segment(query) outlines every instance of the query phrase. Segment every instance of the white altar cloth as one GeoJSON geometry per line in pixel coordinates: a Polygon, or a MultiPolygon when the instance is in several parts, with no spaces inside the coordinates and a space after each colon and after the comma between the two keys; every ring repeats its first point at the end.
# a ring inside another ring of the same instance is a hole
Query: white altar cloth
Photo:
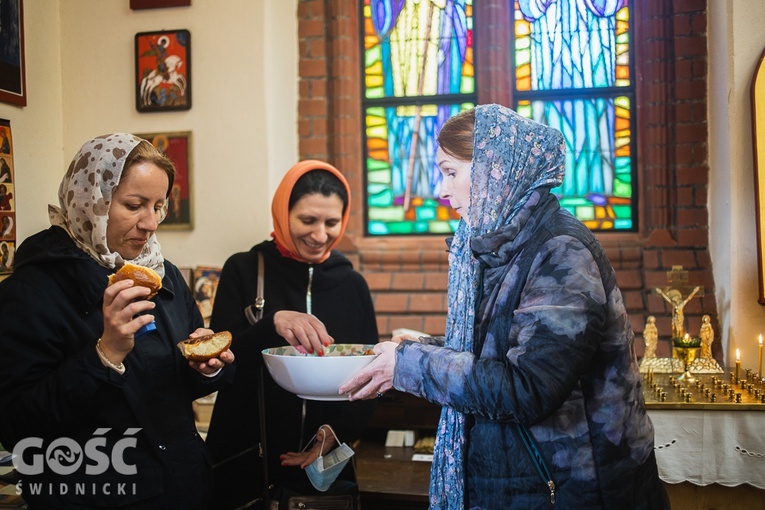
{"type": "Polygon", "coordinates": [[[655,427],[655,452],[661,479],[669,483],[689,482],[701,486],[712,484],[735,486],[745,483],[765,490],[765,412],[746,410],[705,410],[649,409],[649,415],[655,427]]]}

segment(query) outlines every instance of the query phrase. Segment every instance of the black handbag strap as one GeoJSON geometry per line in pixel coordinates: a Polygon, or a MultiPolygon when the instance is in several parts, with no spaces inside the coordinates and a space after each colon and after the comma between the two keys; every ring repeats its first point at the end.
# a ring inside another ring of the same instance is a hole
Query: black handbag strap
{"type": "MultiPolygon", "coordinates": [[[[263,467],[265,489],[267,494],[271,490],[268,474],[267,440],[266,421],[265,394],[264,388],[265,382],[265,371],[264,367],[259,367],[259,385],[258,390],[259,404],[260,440],[260,455],[262,459],[263,467]]],[[[307,409],[306,404],[306,400],[302,398],[302,408],[300,434],[300,449],[303,449],[303,441],[307,409]]]]}
{"type": "Polygon", "coordinates": [[[259,367],[259,385],[258,389],[259,405],[260,439],[259,450],[263,466],[264,488],[264,494],[268,496],[270,489],[270,485],[268,472],[266,432],[265,403],[265,397],[264,384],[265,382],[264,367],[259,367]]]}
{"type": "MultiPolygon", "coordinates": [[[[262,460],[263,467],[264,487],[264,493],[267,497],[271,490],[269,477],[267,447],[266,411],[265,398],[265,367],[261,365],[258,371],[258,399],[260,431],[260,437],[259,454],[262,460]]],[[[258,251],[258,269],[257,296],[254,305],[249,306],[245,309],[245,313],[252,324],[254,324],[262,318],[265,300],[264,293],[264,271],[265,265],[262,252],[258,251]]],[[[306,403],[303,399],[301,431],[301,437],[300,442],[302,448],[302,439],[304,430],[306,410],[306,403]]]]}
{"type": "MultiPolygon", "coordinates": [[[[258,390],[260,433],[260,437],[259,454],[262,460],[263,467],[264,487],[264,494],[268,496],[270,489],[268,472],[266,430],[266,421],[265,394],[264,387],[265,381],[264,366],[261,365],[258,371],[258,390]]],[[[264,293],[264,261],[262,252],[258,251],[258,270],[257,293],[255,304],[245,309],[245,314],[254,307],[258,310],[255,314],[254,321],[249,321],[253,324],[262,318],[263,308],[265,302],[264,293]]],[[[247,319],[251,319],[249,315],[247,319]]]]}
{"type": "Polygon", "coordinates": [[[244,310],[245,315],[249,323],[253,325],[259,321],[263,317],[265,303],[264,290],[264,260],[262,252],[258,250],[258,268],[257,291],[255,302],[251,305],[246,306],[244,310]]]}

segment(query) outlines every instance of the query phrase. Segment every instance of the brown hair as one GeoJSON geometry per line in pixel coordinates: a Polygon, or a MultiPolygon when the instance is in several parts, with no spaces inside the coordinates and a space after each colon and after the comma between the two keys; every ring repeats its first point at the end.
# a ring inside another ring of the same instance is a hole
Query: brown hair
{"type": "Polygon", "coordinates": [[[142,140],[139,144],[135,146],[126,159],[123,169],[123,172],[130,168],[132,165],[140,163],[150,163],[157,166],[167,174],[169,182],[166,197],[169,197],[170,191],[173,185],[175,175],[176,171],[172,162],[166,155],[159,151],[156,147],[146,140],[142,140]]]}
{"type": "Polygon", "coordinates": [[[447,120],[442,127],[438,135],[438,144],[444,152],[453,157],[463,161],[471,161],[473,153],[474,139],[475,107],[469,110],[463,111],[455,115],[447,120]]]}

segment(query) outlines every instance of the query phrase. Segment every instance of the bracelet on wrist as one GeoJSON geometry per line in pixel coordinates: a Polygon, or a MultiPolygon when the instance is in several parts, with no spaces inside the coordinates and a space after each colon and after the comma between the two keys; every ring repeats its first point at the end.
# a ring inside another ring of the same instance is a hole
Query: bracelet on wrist
{"type": "Polygon", "coordinates": [[[99,338],[96,344],[96,349],[101,358],[113,368],[122,373],[125,369],[124,363],[121,362],[118,364],[113,363],[106,355],[103,350],[101,346],[101,339],[99,338]]]}

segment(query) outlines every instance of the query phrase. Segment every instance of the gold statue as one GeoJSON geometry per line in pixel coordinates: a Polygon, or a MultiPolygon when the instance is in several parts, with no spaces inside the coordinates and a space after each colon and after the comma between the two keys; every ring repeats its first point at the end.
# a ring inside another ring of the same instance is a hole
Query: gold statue
{"type": "Polygon", "coordinates": [[[658,330],[656,324],[655,325],[656,319],[653,315],[649,315],[646,320],[647,321],[642,334],[645,342],[645,350],[643,359],[651,359],[656,358],[656,351],[658,339],[658,330]]]}
{"type": "Polygon", "coordinates": [[[699,286],[692,288],[688,285],[688,271],[683,270],[681,265],[672,266],[672,270],[667,272],[667,278],[669,286],[662,289],[656,287],[655,292],[664,298],[672,307],[672,318],[671,322],[672,330],[672,338],[685,338],[684,307],[694,296],[704,296],[703,288],[699,286]],[[691,292],[683,299],[683,293],[689,291],[691,292]]]}
{"type": "Polygon", "coordinates": [[[711,317],[706,314],[702,316],[702,324],[699,335],[701,339],[701,351],[700,358],[705,359],[712,358],[712,352],[711,347],[714,340],[714,332],[711,323],[711,317]]]}
{"type": "Polygon", "coordinates": [[[670,289],[666,292],[659,288],[655,289],[656,293],[662,296],[672,307],[672,318],[671,322],[672,328],[672,338],[684,338],[685,334],[684,319],[684,306],[701,290],[701,286],[697,286],[692,291],[684,300],[682,294],[678,289],[670,289]]]}
{"type": "MultiPolygon", "coordinates": [[[[673,346],[677,345],[676,339],[681,341],[686,338],[684,307],[695,297],[704,296],[704,290],[702,286],[691,287],[689,284],[688,271],[683,270],[683,266],[675,265],[666,273],[668,285],[662,288],[657,288],[653,290],[672,306],[671,324],[672,334],[671,341],[673,346]]],[[[655,317],[649,316],[646,320],[643,336],[646,343],[645,355],[640,363],[640,371],[644,373],[649,371],[659,373],[688,372],[690,364],[696,365],[703,361],[705,366],[696,371],[706,373],[718,373],[723,372],[714,359],[701,359],[682,361],[675,356],[679,349],[673,348],[671,358],[657,358],[655,354],[658,336],[655,317]]],[[[694,352],[682,353],[696,356],[701,347],[696,347],[694,352]]],[[[699,338],[694,336],[695,341],[700,342],[699,338]]]]}
{"type": "Polygon", "coordinates": [[[724,373],[723,369],[713,357],[712,352],[712,346],[714,339],[714,332],[711,323],[711,317],[706,314],[702,316],[702,323],[699,334],[700,342],[700,352],[698,357],[692,363],[691,372],[698,373],[724,373]]]}

